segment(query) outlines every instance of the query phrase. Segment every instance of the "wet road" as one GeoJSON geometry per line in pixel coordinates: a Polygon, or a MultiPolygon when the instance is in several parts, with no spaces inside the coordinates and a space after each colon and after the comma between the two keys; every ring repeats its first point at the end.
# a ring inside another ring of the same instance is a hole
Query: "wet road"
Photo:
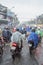
{"type": "Polygon", "coordinates": [[[21,55],[18,56],[20,57],[16,57],[15,60],[16,61],[13,61],[11,55],[10,51],[10,47],[8,46],[5,47],[4,52],[2,59],[0,57],[0,65],[38,65],[38,63],[36,59],[32,56],[31,58],[30,56],[28,47],[28,43],[27,45],[26,40],[23,44],[25,44],[22,46],[24,46],[22,50],[21,55]]]}
{"type": "Polygon", "coordinates": [[[39,64],[39,65],[43,65],[43,39],[42,37],[41,47],[40,45],[37,49],[37,53],[36,51],[37,55],[36,53],[36,58],[39,64]]]}

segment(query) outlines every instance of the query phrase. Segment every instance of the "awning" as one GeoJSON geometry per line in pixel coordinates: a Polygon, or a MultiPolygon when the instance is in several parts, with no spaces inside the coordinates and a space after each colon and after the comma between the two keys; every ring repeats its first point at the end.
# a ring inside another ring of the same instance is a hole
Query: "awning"
{"type": "Polygon", "coordinates": [[[8,20],[6,19],[0,19],[0,24],[8,24],[8,20]]]}

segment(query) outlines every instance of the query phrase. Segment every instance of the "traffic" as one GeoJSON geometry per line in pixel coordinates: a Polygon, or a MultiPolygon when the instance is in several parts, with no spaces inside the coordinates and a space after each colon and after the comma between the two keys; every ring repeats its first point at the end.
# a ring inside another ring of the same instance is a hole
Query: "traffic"
{"type": "Polygon", "coordinates": [[[13,31],[10,31],[8,27],[5,27],[3,31],[0,29],[0,36],[1,34],[0,39],[0,56],[4,55],[3,54],[3,49],[6,45],[7,44],[5,43],[10,44],[10,52],[13,54],[11,54],[13,59],[16,57],[14,56],[18,54],[22,51],[23,45],[23,40],[27,40],[28,46],[30,52],[30,56],[34,50],[35,53],[35,51],[39,44],[40,45],[41,45],[41,41],[43,36],[43,32],[42,32],[40,27],[31,27],[27,26],[29,27],[26,27],[22,28],[24,27],[18,28],[14,28],[13,31]]]}

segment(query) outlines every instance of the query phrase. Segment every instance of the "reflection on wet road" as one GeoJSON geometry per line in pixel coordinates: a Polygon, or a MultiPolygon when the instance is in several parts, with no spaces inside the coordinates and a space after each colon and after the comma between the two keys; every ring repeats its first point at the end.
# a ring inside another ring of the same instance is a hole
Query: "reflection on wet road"
{"type": "Polygon", "coordinates": [[[11,55],[10,51],[10,47],[8,46],[5,47],[4,52],[4,56],[3,54],[2,60],[0,57],[0,65],[38,65],[38,64],[37,60],[32,56],[32,58],[29,53],[28,45],[25,40],[24,45],[24,46],[22,50],[21,55],[18,56],[20,57],[16,57],[15,60],[16,61],[13,61],[11,55]]]}

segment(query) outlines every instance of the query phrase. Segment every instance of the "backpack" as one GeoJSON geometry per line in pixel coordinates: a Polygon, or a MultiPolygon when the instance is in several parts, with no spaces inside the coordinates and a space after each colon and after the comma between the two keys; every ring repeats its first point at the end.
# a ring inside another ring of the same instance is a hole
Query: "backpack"
{"type": "Polygon", "coordinates": [[[5,29],[2,33],[3,38],[4,37],[7,37],[8,35],[7,36],[7,31],[5,29]]]}
{"type": "Polygon", "coordinates": [[[9,31],[7,31],[7,36],[9,39],[12,35],[13,34],[9,31]]]}

